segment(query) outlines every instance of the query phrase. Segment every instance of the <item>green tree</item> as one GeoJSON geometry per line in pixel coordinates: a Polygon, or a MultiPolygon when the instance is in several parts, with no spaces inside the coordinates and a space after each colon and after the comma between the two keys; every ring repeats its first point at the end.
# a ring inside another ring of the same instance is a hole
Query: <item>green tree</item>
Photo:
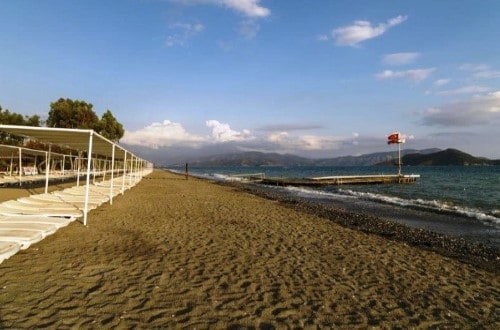
{"type": "Polygon", "coordinates": [[[40,116],[36,115],[30,116],[32,117],[25,116],[25,121],[24,125],[26,126],[30,126],[39,127],[41,126],[41,121],[40,116]]]}
{"type": "Polygon", "coordinates": [[[113,115],[110,110],[106,110],[106,112],[102,115],[97,132],[103,136],[107,138],[112,141],[117,142],[123,137],[124,133],[123,125],[117,121],[113,115]]]}
{"type": "Polygon", "coordinates": [[[24,123],[24,119],[23,115],[17,113],[11,112],[7,109],[3,110],[0,106],[0,124],[11,125],[23,125],[24,123]]]}
{"type": "Polygon", "coordinates": [[[93,110],[93,105],[83,101],[60,98],[59,100],[50,104],[50,109],[46,123],[48,127],[70,128],[93,129],[97,131],[99,127],[99,118],[93,110]]]}
{"type": "MultiPolygon", "coordinates": [[[[34,126],[39,127],[41,122],[38,115],[29,116],[25,115],[26,116],[13,112],[12,112],[7,109],[3,110],[0,105],[0,124],[9,125],[34,126]]],[[[0,143],[4,144],[17,145],[22,145],[24,138],[12,136],[5,133],[0,133],[0,143]]]]}

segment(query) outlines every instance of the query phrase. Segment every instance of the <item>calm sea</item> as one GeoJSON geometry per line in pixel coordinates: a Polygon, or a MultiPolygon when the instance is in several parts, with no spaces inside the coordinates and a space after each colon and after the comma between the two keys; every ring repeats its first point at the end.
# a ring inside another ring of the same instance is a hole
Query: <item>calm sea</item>
{"type": "MultiPolygon", "coordinates": [[[[320,201],[324,203],[334,203],[344,208],[377,215],[390,220],[421,228],[472,239],[490,245],[500,247],[500,166],[427,166],[423,167],[407,167],[403,169],[403,174],[421,174],[416,184],[402,185],[349,185],[322,187],[321,188],[271,187],[302,198],[320,201]]],[[[262,173],[268,177],[301,178],[322,176],[341,175],[394,174],[395,168],[378,166],[370,167],[224,167],[190,168],[191,174],[215,180],[233,180],[232,175],[251,173],[262,173]]]]}

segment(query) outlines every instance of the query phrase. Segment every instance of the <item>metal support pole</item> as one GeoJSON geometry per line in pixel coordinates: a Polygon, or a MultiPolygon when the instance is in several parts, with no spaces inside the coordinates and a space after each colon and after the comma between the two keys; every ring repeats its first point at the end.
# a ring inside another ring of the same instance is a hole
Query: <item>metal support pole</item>
{"type": "Polygon", "coordinates": [[[122,186],[121,193],[123,196],[125,188],[125,180],[127,165],[127,151],[125,151],[124,160],[124,167],[122,179],[122,186]]]}
{"type": "Polygon", "coordinates": [[[80,179],[81,162],[81,156],[82,152],[80,151],[78,152],[77,165],[77,187],[79,187],[80,179]]]}
{"type": "Polygon", "coordinates": [[[13,170],[13,153],[11,153],[11,158],[10,167],[9,176],[12,176],[13,170]]]}
{"type": "Polygon", "coordinates": [[[84,213],[84,225],[88,224],[87,223],[88,204],[90,185],[90,170],[92,157],[93,135],[93,131],[91,131],[89,135],[89,141],[88,152],[87,159],[88,157],[87,164],[86,185],[85,190],[84,213]]]}
{"type": "Polygon", "coordinates": [[[19,158],[19,169],[18,173],[19,181],[19,186],[23,185],[22,184],[22,156],[22,152],[21,148],[18,148],[19,158]]]}
{"type": "Polygon", "coordinates": [[[129,180],[129,186],[133,185],[132,184],[132,174],[134,169],[133,166],[133,157],[135,156],[132,156],[131,159],[130,169],[129,180]]]}
{"type": "Polygon", "coordinates": [[[114,177],[114,171],[115,153],[115,145],[113,144],[112,148],[112,152],[111,169],[111,175],[110,194],[110,203],[112,206],[113,199],[113,195],[114,177]]]}
{"type": "Polygon", "coordinates": [[[51,144],[49,144],[49,150],[50,151],[46,152],[46,163],[45,184],[45,194],[49,193],[48,192],[49,178],[50,164],[51,148],[51,144]]]}
{"type": "Polygon", "coordinates": [[[398,174],[400,177],[402,172],[401,167],[401,143],[398,142],[398,174]]]}
{"type": "Polygon", "coordinates": [[[93,174],[93,184],[95,184],[96,172],[96,161],[94,158],[92,161],[93,172],[92,170],[93,174]]]}

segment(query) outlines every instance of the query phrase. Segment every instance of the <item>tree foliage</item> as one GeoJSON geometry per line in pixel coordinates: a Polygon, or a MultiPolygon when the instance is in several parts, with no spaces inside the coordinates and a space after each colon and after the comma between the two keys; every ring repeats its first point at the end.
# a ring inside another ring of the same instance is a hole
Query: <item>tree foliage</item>
{"type": "Polygon", "coordinates": [[[39,127],[41,122],[40,121],[40,116],[36,115],[31,116],[23,115],[13,112],[11,112],[7,109],[3,110],[0,105],[0,124],[9,125],[35,126],[39,127]]]}
{"type": "MultiPolygon", "coordinates": [[[[34,126],[39,127],[41,123],[40,116],[36,115],[28,116],[9,111],[8,109],[3,110],[0,105],[0,124],[9,125],[34,126]]],[[[23,138],[19,137],[11,136],[5,133],[0,133],[0,143],[5,144],[15,145],[19,145],[23,143],[23,138]]]]}
{"type": "Polygon", "coordinates": [[[124,136],[124,129],[122,124],[118,122],[109,109],[102,116],[100,122],[98,132],[105,137],[112,141],[118,142],[120,138],[124,136]]]}
{"type": "Polygon", "coordinates": [[[46,124],[48,127],[71,128],[92,129],[97,130],[99,123],[99,118],[93,110],[93,105],[83,101],[60,98],[59,100],[50,104],[50,110],[46,124]]]}
{"type": "Polygon", "coordinates": [[[124,134],[124,130],[122,124],[118,122],[109,109],[107,110],[100,119],[93,110],[93,105],[80,100],[75,100],[60,98],[59,100],[50,104],[50,109],[46,123],[48,127],[73,128],[92,129],[110,140],[117,142],[124,134]]]}

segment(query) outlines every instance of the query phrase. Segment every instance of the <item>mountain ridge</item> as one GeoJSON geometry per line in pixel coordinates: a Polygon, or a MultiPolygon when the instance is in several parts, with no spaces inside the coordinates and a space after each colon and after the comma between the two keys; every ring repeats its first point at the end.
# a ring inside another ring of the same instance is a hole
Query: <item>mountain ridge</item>
{"type": "MultiPolygon", "coordinates": [[[[209,167],[232,166],[362,166],[385,165],[393,165],[397,160],[397,152],[392,151],[388,152],[380,152],[365,154],[357,156],[346,156],[331,158],[326,158],[312,159],[290,154],[268,153],[253,151],[245,152],[233,152],[200,157],[188,161],[190,166],[209,167]]],[[[405,149],[401,151],[403,165],[500,165],[500,160],[491,160],[486,158],[476,157],[455,149],[449,149],[443,150],[434,148],[420,150],[410,149],[405,149]]],[[[166,166],[184,166],[184,164],[177,163],[166,166]]]]}
{"type": "MultiPolygon", "coordinates": [[[[312,159],[290,154],[268,153],[254,151],[236,152],[205,156],[188,161],[190,166],[207,167],[236,166],[362,166],[385,165],[394,165],[397,161],[397,152],[392,151],[388,152],[380,152],[365,154],[357,156],[346,156],[331,158],[312,159]]],[[[401,151],[402,159],[402,163],[409,166],[424,165],[500,165],[500,160],[492,160],[480,157],[475,157],[459,150],[450,148],[443,150],[435,148],[421,150],[409,149],[405,149],[401,151]]],[[[170,164],[169,166],[184,166],[184,164],[170,164]]]]}
{"type": "Polygon", "coordinates": [[[429,166],[442,166],[451,165],[460,166],[479,165],[483,166],[494,165],[500,165],[500,160],[492,160],[480,157],[476,157],[456,149],[449,148],[445,150],[430,154],[408,154],[402,157],[402,161],[403,165],[420,166],[428,165],[429,166]]]}

